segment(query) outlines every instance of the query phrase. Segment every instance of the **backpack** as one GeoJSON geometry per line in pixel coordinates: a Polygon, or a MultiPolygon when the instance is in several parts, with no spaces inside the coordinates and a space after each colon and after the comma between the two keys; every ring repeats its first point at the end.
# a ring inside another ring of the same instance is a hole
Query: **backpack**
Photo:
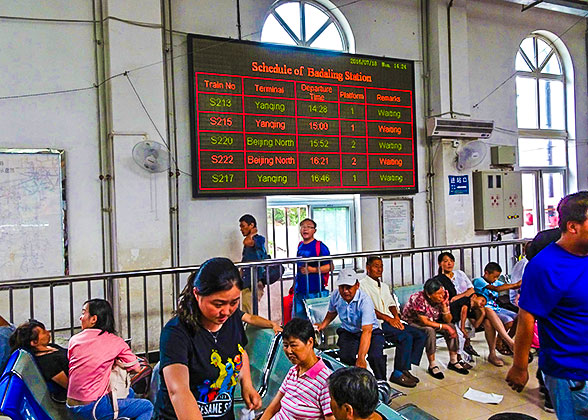
{"type": "MultiPolygon", "coordinates": [[[[321,273],[321,274],[323,281],[323,287],[326,289],[328,286],[330,274],[329,272],[325,273],[321,273]]],[[[320,244],[321,246],[321,241],[317,240],[315,244],[316,246],[315,252],[317,257],[321,255],[320,251],[321,249],[320,244]]],[[[298,245],[298,251],[303,244],[303,241],[300,241],[298,245]]],[[[333,269],[333,265],[331,261],[330,266],[331,266],[331,270],[333,269]]]]}
{"type": "MultiPolygon", "coordinates": [[[[284,271],[284,267],[280,264],[271,264],[260,268],[258,275],[258,280],[262,282],[263,284],[268,285],[274,284],[276,282],[282,277],[284,271]]],[[[265,249],[265,247],[260,247],[262,248],[257,248],[257,252],[259,261],[268,260],[272,259],[265,249]]]]}
{"type": "MultiPolygon", "coordinates": [[[[131,385],[131,378],[126,368],[134,365],[138,362],[134,361],[129,363],[124,363],[117,359],[112,368],[107,389],[107,393],[100,398],[103,398],[111,394],[113,413],[113,419],[117,419],[119,409],[117,400],[127,398],[129,393],[129,389],[131,385]]],[[[98,407],[98,403],[96,403],[92,411],[93,419],[96,419],[96,408],[98,407]]]]}
{"type": "Polygon", "coordinates": [[[142,357],[137,357],[140,365],[140,371],[133,376],[131,380],[131,388],[134,390],[136,397],[142,398],[146,398],[150,391],[151,380],[153,372],[153,368],[149,364],[148,360],[142,357]]]}

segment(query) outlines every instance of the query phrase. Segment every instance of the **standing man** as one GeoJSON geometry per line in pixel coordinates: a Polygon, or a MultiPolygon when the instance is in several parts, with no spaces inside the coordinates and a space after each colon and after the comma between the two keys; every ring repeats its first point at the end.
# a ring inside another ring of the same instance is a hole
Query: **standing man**
{"type": "MultiPolygon", "coordinates": [[[[258,234],[256,218],[249,214],[245,214],[239,220],[241,233],[244,237],[243,241],[242,262],[262,261],[266,254],[265,239],[263,236],[258,234]]],[[[261,280],[263,279],[263,268],[259,267],[256,269],[246,269],[242,270],[242,277],[244,285],[241,296],[242,312],[253,314],[253,308],[252,283],[257,283],[257,299],[260,301],[264,291],[264,284],[261,280]],[[258,281],[251,282],[253,273],[253,279],[258,281]]]]}
{"type": "Polygon", "coordinates": [[[366,265],[367,276],[360,280],[360,289],[370,297],[374,305],[376,317],[380,322],[381,328],[386,339],[396,344],[395,353],[394,370],[389,380],[397,385],[414,388],[420,379],[410,373],[411,364],[419,366],[426,341],[426,334],[419,329],[403,323],[398,312],[399,304],[396,297],[392,295],[388,286],[381,281],[383,270],[383,262],[380,256],[369,256],[366,265]]]}
{"type": "Polygon", "coordinates": [[[561,238],[555,243],[549,245],[529,262],[524,272],[519,307],[519,323],[516,335],[513,365],[509,371],[506,380],[513,389],[520,392],[528,381],[528,354],[531,344],[535,319],[537,319],[540,343],[539,366],[544,375],[545,383],[551,397],[558,419],[588,419],[588,339],[588,295],[585,290],[588,280],[588,190],[563,197],[558,207],[561,238]]]}
{"type": "Polygon", "coordinates": [[[338,290],[334,291],[331,296],[328,311],[323,321],[317,325],[319,331],[324,330],[338,315],[341,321],[341,327],[337,329],[338,339],[337,344],[340,350],[341,361],[346,364],[363,368],[367,368],[366,357],[377,379],[386,380],[386,360],[383,354],[385,340],[376,317],[373,303],[367,294],[361,291],[357,274],[352,268],[344,268],[339,273],[337,282],[338,290]]]}
{"type": "MultiPolygon", "coordinates": [[[[331,260],[326,260],[314,263],[298,263],[295,284],[293,307],[293,316],[307,319],[306,312],[304,307],[303,300],[307,298],[312,298],[321,297],[325,287],[323,279],[324,275],[328,276],[333,267],[331,260]]],[[[329,256],[330,252],[327,246],[314,238],[317,229],[317,225],[312,219],[306,218],[300,222],[300,232],[302,239],[298,247],[297,253],[297,257],[305,258],[323,256],[329,256]]]]}

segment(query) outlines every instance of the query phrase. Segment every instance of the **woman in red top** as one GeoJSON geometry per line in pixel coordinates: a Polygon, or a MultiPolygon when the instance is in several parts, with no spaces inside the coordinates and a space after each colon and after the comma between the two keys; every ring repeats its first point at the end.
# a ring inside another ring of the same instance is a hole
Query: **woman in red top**
{"type": "Polygon", "coordinates": [[[431,278],[425,283],[423,291],[412,294],[409,298],[407,303],[403,309],[402,318],[411,325],[425,332],[427,336],[425,347],[429,364],[428,373],[436,379],[443,379],[444,375],[441,371],[435,359],[436,345],[436,333],[439,332],[443,335],[446,341],[450,356],[449,369],[461,374],[468,374],[468,370],[458,361],[457,353],[458,347],[457,334],[455,329],[451,323],[452,317],[449,308],[449,295],[440,282],[436,278],[431,278]]]}

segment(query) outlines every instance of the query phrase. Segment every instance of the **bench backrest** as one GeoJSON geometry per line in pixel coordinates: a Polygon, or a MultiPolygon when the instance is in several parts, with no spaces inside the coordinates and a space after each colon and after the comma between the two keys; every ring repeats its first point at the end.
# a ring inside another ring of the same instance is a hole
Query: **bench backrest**
{"type": "Polygon", "coordinates": [[[401,308],[406,304],[410,295],[423,290],[423,284],[412,285],[393,288],[396,295],[400,304],[401,308]]]}
{"type": "Polygon", "coordinates": [[[31,355],[23,350],[17,350],[12,354],[0,379],[0,413],[10,416],[14,420],[40,420],[63,419],[67,418],[66,405],[58,404],[52,400],[46,383],[31,355]]]}
{"type": "MultiPolygon", "coordinates": [[[[329,305],[329,297],[319,297],[321,298],[304,299],[304,303],[307,315],[309,319],[313,324],[322,322],[327,314],[329,305]]],[[[321,338],[317,345],[318,349],[329,349],[336,348],[337,337],[336,330],[342,325],[338,315],[321,334],[321,338]]]]}
{"type": "MultiPolygon", "coordinates": [[[[246,331],[248,342],[246,349],[249,357],[250,365],[251,377],[254,388],[260,393],[264,406],[267,406],[277,391],[270,393],[268,389],[272,381],[271,375],[278,353],[283,353],[281,342],[281,334],[275,335],[271,329],[261,329],[248,325],[246,331]]],[[[237,414],[244,405],[241,395],[241,388],[237,387],[235,391],[235,411],[237,414]]]]}

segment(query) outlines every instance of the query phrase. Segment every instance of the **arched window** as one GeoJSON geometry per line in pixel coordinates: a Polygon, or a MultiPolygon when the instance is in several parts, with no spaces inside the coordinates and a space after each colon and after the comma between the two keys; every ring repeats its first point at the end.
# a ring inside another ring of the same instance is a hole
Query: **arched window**
{"type": "Polygon", "coordinates": [[[353,39],[348,23],[338,9],[329,2],[325,1],[320,2],[305,0],[294,1],[288,0],[279,0],[272,6],[264,23],[261,34],[261,41],[284,44],[347,52],[354,52],[353,39]]]}
{"type": "Polygon", "coordinates": [[[568,141],[573,135],[573,117],[569,117],[568,110],[573,111],[573,107],[569,108],[570,100],[573,105],[573,84],[569,83],[573,77],[571,70],[566,71],[566,61],[562,53],[568,54],[562,41],[552,34],[538,31],[525,38],[521,43],[515,58],[518,138],[518,156],[519,166],[523,173],[523,203],[525,210],[525,223],[522,236],[531,237],[539,230],[557,226],[557,218],[555,210],[559,201],[567,192],[569,171],[568,141]]]}
{"type": "Polygon", "coordinates": [[[517,90],[517,113],[519,129],[537,129],[566,130],[565,120],[564,75],[561,60],[558,53],[550,42],[539,35],[535,34],[523,40],[518,51],[515,64],[517,72],[516,84],[517,90]]]}
{"type": "MultiPolygon", "coordinates": [[[[321,227],[317,237],[327,243],[331,253],[349,253],[357,250],[357,226],[361,225],[358,214],[359,196],[331,196],[327,199],[323,196],[276,196],[267,198],[268,251],[274,258],[295,257],[299,240],[298,224],[304,217],[310,217],[316,220],[321,227]]],[[[261,41],[288,45],[355,53],[354,39],[350,26],[341,12],[329,0],[279,0],[274,3],[269,11],[261,32],[261,41]]]]}

